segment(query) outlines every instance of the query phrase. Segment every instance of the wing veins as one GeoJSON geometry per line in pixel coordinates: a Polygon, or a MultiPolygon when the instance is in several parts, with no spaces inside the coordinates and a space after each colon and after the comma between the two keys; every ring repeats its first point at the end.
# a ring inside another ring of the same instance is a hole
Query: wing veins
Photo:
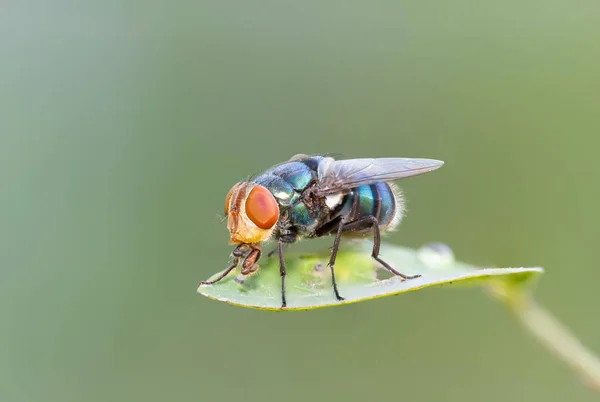
{"type": "Polygon", "coordinates": [[[372,184],[378,182],[387,182],[410,177],[426,173],[435,170],[443,165],[442,161],[429,159],[409,158],[381,158],[367,160],[365,159],[336,161],[332,160],[319,172],[321,183],[318,193],[322,195],[326,195],[338,193],[343,193],[354,188],[364,185],[372,184]],[[352,170],[352,163],[359,165],[356,170],[352,170]],[[373,168],[373,173],[369,176],[368,171],[373,168]],[[364,177],[355,177],[363,173],[364,177]]]}

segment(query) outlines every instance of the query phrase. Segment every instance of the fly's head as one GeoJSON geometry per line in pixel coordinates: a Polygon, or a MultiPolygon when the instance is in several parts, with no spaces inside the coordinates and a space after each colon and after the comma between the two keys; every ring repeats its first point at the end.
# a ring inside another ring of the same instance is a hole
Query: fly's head
{"type": "Polygon", "coordinates": [[[252,244],[261,242],[269,239],[272,234],[279,217],[279,206],[273,194],[266,187],[250,182],[240,182],[233,186],[227,195],[225,202],[225,210],[228,220],[227,226],[230,233],[230,240],[232,244],[252,244]]]}

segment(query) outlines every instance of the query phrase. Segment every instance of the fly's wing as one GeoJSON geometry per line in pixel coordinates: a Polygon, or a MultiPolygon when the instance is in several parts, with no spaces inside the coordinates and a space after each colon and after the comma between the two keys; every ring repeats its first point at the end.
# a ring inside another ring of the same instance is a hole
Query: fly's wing
{"type": "Polygon", "coordinates": [[[341,160],[337,161],[332,158],[327,158],[319,163],[318,172],[319,183],[317,192],[321,195],[326,195],[344,192],[362,185],[372,184],[378,182],[390,181],[414,176],[432,171],[442,166],[443,162],[438,160],[413,158],[391,158],[355,159],[341,160]]]}

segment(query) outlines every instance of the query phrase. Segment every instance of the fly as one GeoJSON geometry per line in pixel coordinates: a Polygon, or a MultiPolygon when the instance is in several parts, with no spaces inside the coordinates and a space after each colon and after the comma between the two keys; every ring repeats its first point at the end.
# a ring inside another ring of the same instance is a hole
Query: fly
{"type": "Polygon", "coordinates": [[[225,202],[225,211],[231,243],[237,245],[233,252],[233,263],[216,279],[200,283],[206,286],[218,282],[241,264],[241,275],[248,275],[260,269],[258,263],[261,256],[261,243],[271,239],[276,241],[280,267],[282,307],[286,307],[285,285],[286,271],[283,247],[302,238],[315,238],[330,235],[335,235],[329,263],[335,297],[340,301],[345,299],[339,293],[335,277],[335,262],[342,237],[373,235],[374,243],[371,256],[389,272],[406,280],[414,279],[421,275],[408,276],[396,270],[379,257],[381,232],[393,229],[400,223],[405,211],[402,194],[392,181],[433,171],[443,165],[443,161],[414,158],[388,158],[336,160],[332,157],[298,154],[288,161],[274,166],[252,179],[235,184],[227,194],[225,202]]]}

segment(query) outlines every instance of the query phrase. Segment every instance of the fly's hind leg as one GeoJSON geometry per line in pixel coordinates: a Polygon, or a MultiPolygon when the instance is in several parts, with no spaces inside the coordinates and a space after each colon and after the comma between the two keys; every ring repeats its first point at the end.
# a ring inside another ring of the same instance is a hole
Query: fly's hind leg
{"type": "Polygon", "coordinates": [[[374,243],[372,253],[372,257],[382,265],[387,270],[391,273],[405,280],[416,279],[422,275],[413,275],[411,276],[403,274],[393,268],[387,263],[379,257],[381,241],[380,230],[378,220],[373,216],[368,216],[347,224],[344,226],[344,230],[350,231],[354,230],[358,231],[363,230],[372,229],[374,233],[374,243]]]}

